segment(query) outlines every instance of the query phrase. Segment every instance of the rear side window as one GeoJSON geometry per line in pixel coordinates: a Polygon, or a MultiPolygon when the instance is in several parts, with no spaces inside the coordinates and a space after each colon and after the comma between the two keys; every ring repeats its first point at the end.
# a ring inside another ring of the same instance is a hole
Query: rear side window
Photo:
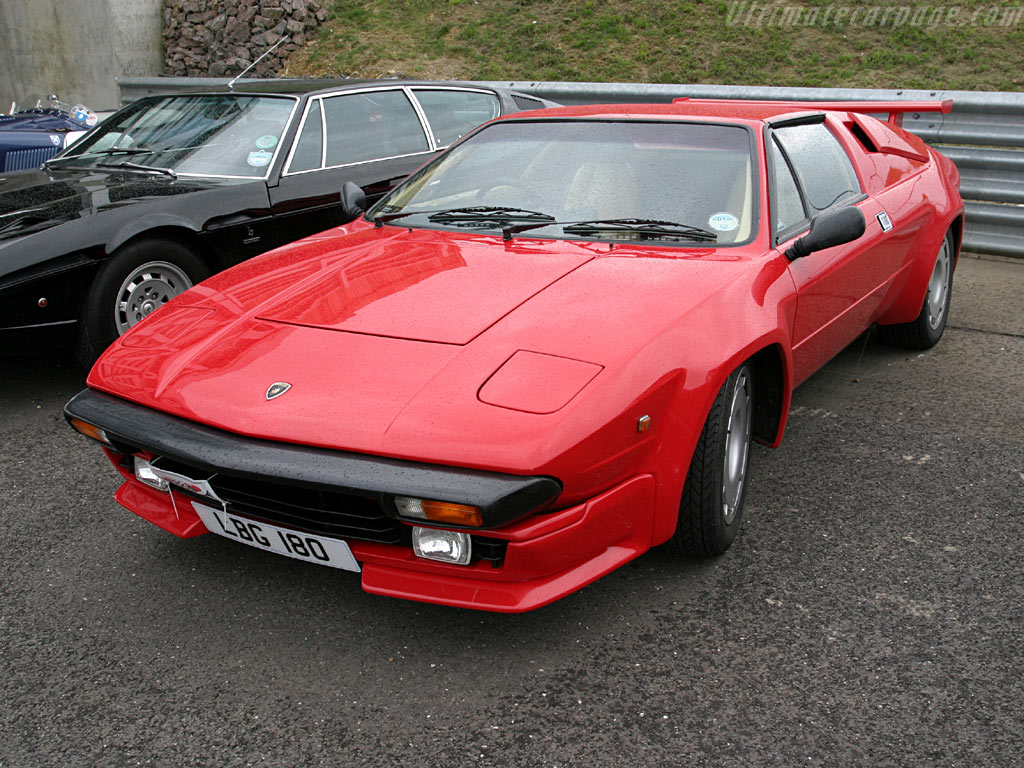
{"type": "Polygon", "coordinates": [[[785,126],[775,131],[775,136],[791,163],[811,209],[809,213],[813,216],[847,198],[860,196],[861,189],[851,162],[839,143],[823,123],[785,126]]]}
{"type": "Polygon", "coordinates": [[[427,139],[420,121],[411,103],[402,90],[389,90],[340,95],[324,99],[323,104],[326,127],[326,167],[332,167],[413,154],[429,150],[427,139]]]}
{"type": "Polygon", "coordinates": [[[302,131],[288,170],[294,172],[321,168],[322,163],[323,124],[322,126],[320,103],[317,99],[311,104],[302,128],[302,131]]]}
{"type": "Polygon", "coordinates": [[[544,104],[540,99],[535,98],[516,93],[511,95],[513,101],[520,110],[530,110],[543,108],[544,104]]]}
{"type": "Polygon", "coordinates": [[[501,113],[498,99],[495,94],[469,91],[423,89],[414,89],[415,94],[422,107],[433,132],[438,147],[445,147],[481,124],[496,117],[501,113]]]}

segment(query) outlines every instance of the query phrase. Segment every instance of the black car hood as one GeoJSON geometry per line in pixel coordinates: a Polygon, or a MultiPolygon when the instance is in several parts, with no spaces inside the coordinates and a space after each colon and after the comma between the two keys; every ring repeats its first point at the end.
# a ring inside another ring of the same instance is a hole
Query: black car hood
{"type": "Polygon", "coordinates": [[[87,217],[101,211],[159,198],[178,195],[249,180],[212,179],[191,177],[174,179],[160,175],[120,171],[43,169],[0,175],[0,242],[49,228],[74,219],[87,217]]]}

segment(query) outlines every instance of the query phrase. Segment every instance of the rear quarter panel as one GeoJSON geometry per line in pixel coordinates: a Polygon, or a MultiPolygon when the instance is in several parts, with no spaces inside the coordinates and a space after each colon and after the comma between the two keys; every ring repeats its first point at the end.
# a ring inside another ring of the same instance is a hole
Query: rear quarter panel
{"type": "MultiPolygon", "coordinates": [[[[854,121],[852,116],[833,126],[854,162],[866,193],[876,201],[892,222],[893,228],[886,236],[892,252],[893,278],[890,288],[880,305],[877,321],[883,324],[910,322],[917,317],[922,305],[936,254],[943,239],[956,220],[964,215],[957,185],[958,175],[949,171],[949,161],[913,134],[865,115],[859,115],[861,121],[872,121],[875,130],[892,134],[925,157],[926,161],[887,152],[871,151],[851,131],[854,121]]],[[[878,226],[877,222],[869,221],[868,226],[878,226]]],[[[959,241],[954,245],[959,254],[959,241]]]]}

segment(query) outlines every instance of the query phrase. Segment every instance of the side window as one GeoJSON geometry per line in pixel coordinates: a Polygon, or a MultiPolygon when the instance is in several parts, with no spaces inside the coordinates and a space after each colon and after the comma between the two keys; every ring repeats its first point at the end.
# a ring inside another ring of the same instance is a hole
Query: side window
{"type": "Polygon", "coordinates": [[[438,147],[445,147],[481,124],[500,115],[500,104],[495,94],[467,91],[424,89],[414,89],[415,96],[421,105],[433,132],[438,147]]]}
{"type": "Polygon", "coordinates": [[[288,171],[293,172],[321,168],[322,160],[323,126],[322,124],[320,103],[317,99],[309,108],[288,171]]]}
{"type": "Polygon", "coordinates": [[[851,162],[839,143],[823,123],[782,127],[775,131],[775,136],[790,159],[800,184],[806,196],[812,216],[846,198],[861,195],[861,189],[851,162]]]}
{"type": "Polygon", "coordinates": [[[323,99],[326,123],[326,166],[331,167],[429,151],[428,143],[420,121],[411,103],[402,90],[386,90],[342,95],[323,99]]]}
{"type": "Polygon", "coordinates": [[[797,186],[789,166],[776,141],[772,139],[771,146],[773,161],[773,180],[776,210],[774,211],[775,227],[776,232],[782,231],[804,220],[806,217],[797,186]]]}

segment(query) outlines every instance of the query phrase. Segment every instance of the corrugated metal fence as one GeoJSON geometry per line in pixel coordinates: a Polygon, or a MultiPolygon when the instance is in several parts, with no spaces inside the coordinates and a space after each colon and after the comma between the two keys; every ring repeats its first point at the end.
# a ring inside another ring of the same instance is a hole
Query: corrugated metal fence
{"type": "MultiPolygon", "coordinates": [[[[668,102],[677,97],[811,101],[878,100],[930,100],[952,98],[954,105],[951,114],[907,113],[903,126],[949,156],[957,164],[962,176],[961,192],[966,203],[965,249],[977,253],[1024,258],[1024,93],[898,90],[785,88],[737,86],[497,81],[482,84],[511,88],[566,104],[668,102]]],[[[126,78],[119,81],[123,104],[143,95],[227,82],[223,80],[191,78],[126,78]]]]}

